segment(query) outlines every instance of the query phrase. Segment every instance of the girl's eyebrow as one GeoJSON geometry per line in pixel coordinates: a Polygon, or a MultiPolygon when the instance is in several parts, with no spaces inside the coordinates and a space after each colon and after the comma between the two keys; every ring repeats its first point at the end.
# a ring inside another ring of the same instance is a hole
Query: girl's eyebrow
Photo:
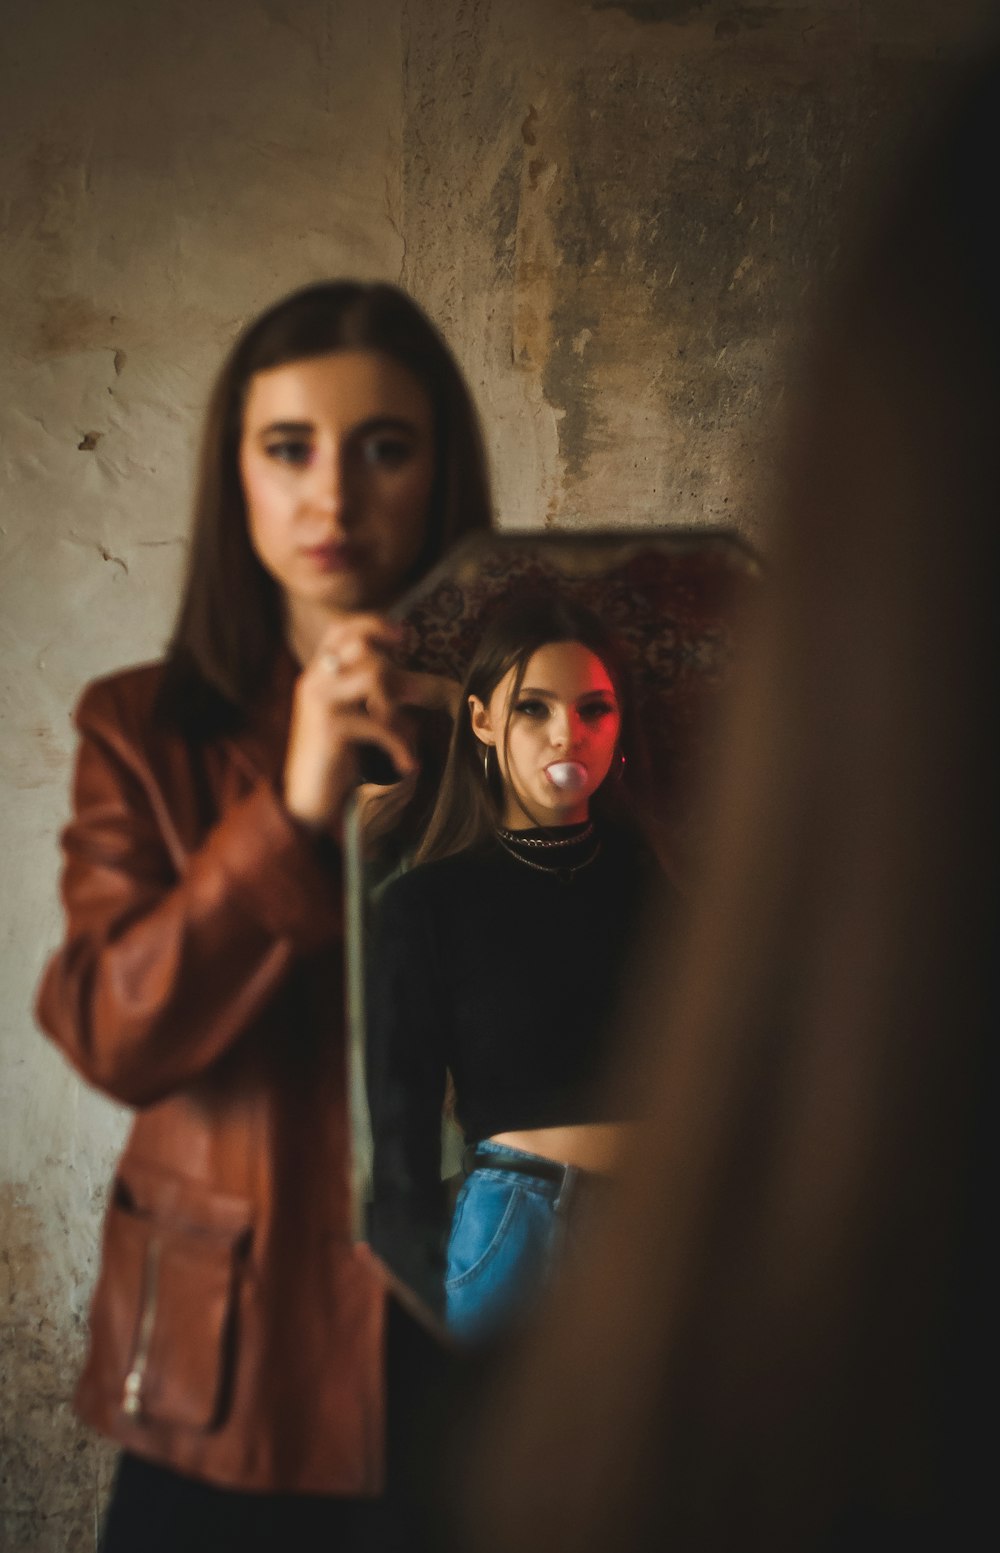
{"type": "MultiPolygon", "coordinates": [[[[350,430],[350,437],[365,437],[377,432],[392,431],[412,436],[418,435],[418,428],[415,423],[403,417],[384,415],[377,415],[364,420],[350,430]]],[[[310,421],[274,421],[258,429],[257,437],[266,437],[278,435],[291,436],[310,436],[315,430],[315,424],[310,421]]]]}
{"type": "Polygon", "coordinates": [[[274,435],[309,435],[314,429],[312,423],[307,421],[275,421],[258,429],[257,435],[262,438],[274,435]]]}
{"type": "MultiPolygon", "coordinates": [[[[549,690],[528,686],[522,686],[519,696],[531,696],[548,700],[558,699],[557,693],[549,690]]],[[[614,699],[616,695],[612,687],[605,689],[595,689],[582,693],[576,700],[582,701],[594,698],[607,699],[614,699]]]]}
{"type": "Polygon", "coordinates": [[[376,415],[358,424],[351,432],[351,436],[366,436],[376,432],[385,431],[393,431],[414,436],[418,435],[420,429],[416,423],[402,416],[382,415],[376,415]]]}

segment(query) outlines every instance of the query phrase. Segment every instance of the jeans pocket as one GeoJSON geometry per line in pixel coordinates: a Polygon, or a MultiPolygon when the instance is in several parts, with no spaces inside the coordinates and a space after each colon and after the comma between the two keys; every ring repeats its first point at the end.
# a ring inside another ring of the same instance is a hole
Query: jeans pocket
{"type": "Polygon", "coordinates": [[[446,1277],[446,1290],[458,1288],[480,1275],[497,1255],[514,1222],[522,1194],[518,1185],[475,1174],[464,1184],[456,1210],[448,1245],[446,1277]]]}

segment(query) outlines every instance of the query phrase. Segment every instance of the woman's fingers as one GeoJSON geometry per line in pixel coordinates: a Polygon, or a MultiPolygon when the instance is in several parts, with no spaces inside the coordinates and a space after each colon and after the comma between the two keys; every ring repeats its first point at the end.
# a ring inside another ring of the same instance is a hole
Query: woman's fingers
{"type": "Polygon", "coordinates": [[[361,615],[328,627],[322,638],[310,668],[327,678],[332,689],[331,704],[346,705],[353,700],[362,701],[386,715],[393,704],[448,712],[455,717],[461,700],[461,686],[442,675],[402,669],[386,655],[398,646],[403,634],[401,628],[376,615],[361,615]],[[361,675],[371,675],[370,683],[361,684],[361,675]]]}
{"type": "Polygon", "coordinates": [[[312,661],[328,668],[338,663],[347,668],[366,651],[377,650],[384,653],[399,645],[402,635],[399,627],[377,615],[356,615],[328,627],[321,637],[312,661]]]}
{"type": "Polygon", "coordinates": [[[284,794],[287,807],[296,817],[311,825],[337,824],[347,793],[357,780],[359,746],[372,745],[384,751],[402,777],[418,769],[409,741],[401,730],[400,673],[387,654],[400,641],[400,630],[376,615],[360,615],[331,625],[323,634],[315,653],[301,674],[296,688],[284,779],[284,794]]]}
{"type": "Polygon", "coordinates": [[[315,691],[331,710],[354,706],[363,707],[372,715],[390,721],[398,705],[398,698],[392,693],[391,678],[383,661],[367,657],[359,661],[353,669],[338,668],[337,672],[327,671],[315,681],[315,691]]]}

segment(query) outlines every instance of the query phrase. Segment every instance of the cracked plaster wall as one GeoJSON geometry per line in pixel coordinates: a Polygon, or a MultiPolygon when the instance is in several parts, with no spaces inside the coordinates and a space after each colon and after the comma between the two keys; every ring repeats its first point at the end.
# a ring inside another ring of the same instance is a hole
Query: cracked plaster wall
{"type": "Polygon", "coordinates": [[[481,398],[503,522],[734,521],[754,538],[763,535],[762,487],[790,341],[836,255],[841,190],[893,140],[907,107],[932,81],[975,8],[974,0],[851,0],[759,6],[673,0],[215,0],[38,1],[5,11],[0,86],[0,331],[0,454],[3,476],[0,522],[0,834],[6,887],[0,1025],[0,1542],[2,1553],[70,1553],[93,1549],[111,1454],[75,1426],[67,1404],[79,1359],[103,1193],[126,1117],[82,1086],[32,1028],[29,1003],[45,954],[58,935],[55,834],[65,812],[72,738],[68,711],[86,678],[157,653],[169,626],[182,557],[194,436],[211,373],[241,320],[290,286],[337,271],[402,278],[445,329],[481,398]]]}

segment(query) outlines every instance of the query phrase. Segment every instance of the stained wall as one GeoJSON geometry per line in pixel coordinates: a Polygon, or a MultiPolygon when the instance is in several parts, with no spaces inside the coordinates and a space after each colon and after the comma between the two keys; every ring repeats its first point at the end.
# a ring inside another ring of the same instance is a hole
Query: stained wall
{"type": "Polygon", "coordinates": [[[184,549],[191,463],[209,376],[239,324],[279,292],[334,272],[402,279],[446,330],[482,404],[503,523],[531,525],[728,522],[766,541],[766,479],[791,375],[790,352],[839,255],[841,209],[890,152],[911,107],[933,92],[962,47],[977,0],[808,0],[759,6],[655,0],[192,0],[37,0],[29,7],[4,3],[0,95],[0,453],[0,843],[5,883],[0,962],[0,1549],[44,1553],[92,1550],[111,1456],[75,1426],[67,1403],[80,1354],[103,1193],[127,1116],[84,1088],[34,1031],[29,1004],[44,957],[57,936],[56,833],[65,812],[72,738],[68,709],[91,675],[157,654],[168,630],[184,549]]]}
{"type": "Polygon", "coordinates": [[[843,211],[864,202],[917,104],[933,93],[969,36],[978,0],[837,0],[759,5],[673,0],[429,0],[411,7],[405,44],[404,215],[406,281],[463,345],[465,363],[481,395],[491,433],[502,518],[515,526],[725,522],[758,540],[766,531],[768,480],[801,326],[840,258],[843,211]]]}

